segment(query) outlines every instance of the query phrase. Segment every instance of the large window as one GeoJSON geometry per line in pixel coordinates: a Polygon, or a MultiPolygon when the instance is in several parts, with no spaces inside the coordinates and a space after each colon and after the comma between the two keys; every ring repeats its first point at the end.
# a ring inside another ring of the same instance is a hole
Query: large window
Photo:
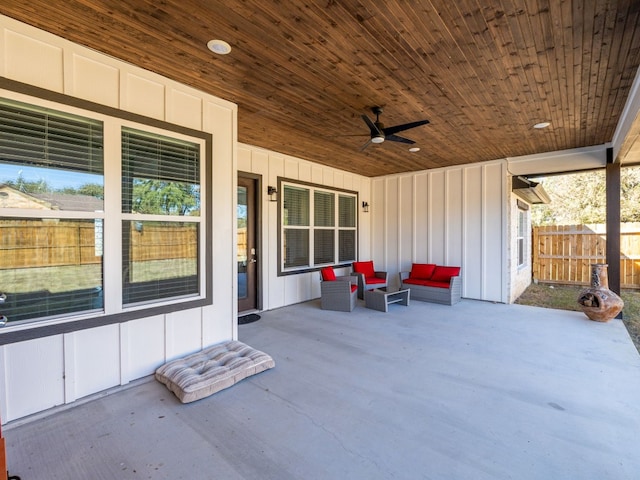
{"type": "Polygon", "coordinates": [[[202,187],[206,139],[95,112],[34,100],[33,104],[0,97],[0,313],[12,324],[42,320],[69,319],[112,315],[204,297],[206,293],[202,275],[205,253],[202,187]]]}
{"type": "Polygon", "coordinates": [[[345,264],[355,261],[357,240],[357,198],[355,193],[334,190],[319,186],[283,181],[280,186],[282,192],[280,206],[281,221],[280,242],[281,246],[280,259],[280,273],[297,272],[327,265],[345,264]]]}

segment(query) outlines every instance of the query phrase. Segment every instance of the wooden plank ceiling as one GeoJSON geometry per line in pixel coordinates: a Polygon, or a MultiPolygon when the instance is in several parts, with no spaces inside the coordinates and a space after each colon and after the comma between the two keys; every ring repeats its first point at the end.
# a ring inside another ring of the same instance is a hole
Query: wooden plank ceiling
{"type": "Polygon", "coordinates": [[[378,1],[350,0],[153,0],[3,0],[0,13],[238,104],[238,141],[368,176],[373,176],[602,144],[611,141],[640,62],[640,3],[636,0],[395,0],[378,1]],[[369,138],[369,129],[361,117],[377,105],[385,108],[380,120],[387,126],[428,119],[431,123],[398,134],[415,141],[420,152],[410,153],[407,144],[388,141],[359,150],[369,138]],[[207,41],[216,38],[229,42],[232,53],[217,57],[206,48],[207,41]],[[552,122],[549,128],[538,131],[531,126],[544,121],[552,122]]]}

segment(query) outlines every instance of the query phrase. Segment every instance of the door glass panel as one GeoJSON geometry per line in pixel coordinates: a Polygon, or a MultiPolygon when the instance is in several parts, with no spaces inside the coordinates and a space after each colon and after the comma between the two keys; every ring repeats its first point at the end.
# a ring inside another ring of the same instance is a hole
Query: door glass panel
{"type": "Polygon", "coordinates": [[[248,258],[247,235],[248,209],[248,201],[247,188],[243,186],[238,186],[237,191],[237,244],[238,282],[238,299],[247,298],[248,293],[247,282],[247,266],[248,258]]]}

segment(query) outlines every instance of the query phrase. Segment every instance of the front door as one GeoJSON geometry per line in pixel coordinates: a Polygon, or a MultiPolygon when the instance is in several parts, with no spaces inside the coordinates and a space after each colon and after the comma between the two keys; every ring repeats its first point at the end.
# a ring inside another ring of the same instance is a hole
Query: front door
{"type": "Polygon", "coordinates": [[[257,228],[257,206],[256,201],[257,179],[239,174],[237,192],[237,251],[238,273],[238,313],[258,309],[257,294],[258,258],[256,232],[257,228]]]}

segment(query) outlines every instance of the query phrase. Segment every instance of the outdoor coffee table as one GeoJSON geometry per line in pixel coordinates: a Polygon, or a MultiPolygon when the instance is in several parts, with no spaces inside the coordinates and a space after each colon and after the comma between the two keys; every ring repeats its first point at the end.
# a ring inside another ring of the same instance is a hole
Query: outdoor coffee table
{"type": "Polygon", "coordinates": [[[393,291],[386,291],[378,289],[365,291],[365,307],[368,308],[384,312],[388,312],[388,306],[394,303],[398,303],[405,306],[409,306],[410,290],[408,289],[393,291]]]}

